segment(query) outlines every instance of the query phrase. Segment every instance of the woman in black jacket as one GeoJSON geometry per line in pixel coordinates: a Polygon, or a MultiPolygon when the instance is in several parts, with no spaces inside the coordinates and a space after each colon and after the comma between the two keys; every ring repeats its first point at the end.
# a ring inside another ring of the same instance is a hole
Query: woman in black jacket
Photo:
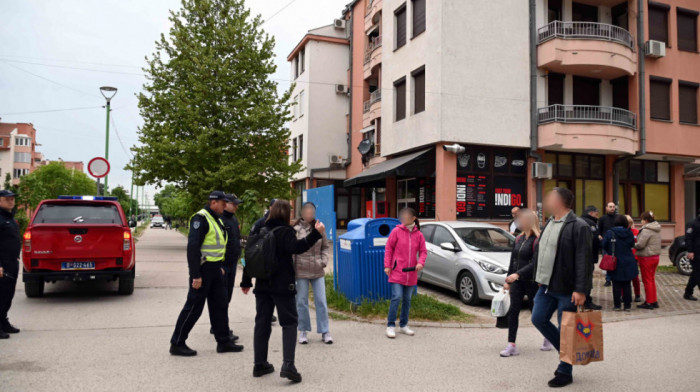
{"type": "MultiPolygon", "coordinates": [[[[516,221],[518,228],[522,233],[517,237],[512,251],[510,263],[504,289],[508,291],[511,303],[507,317],[508,323],[508,346],[499,353],[503,357],[519,355],[515,344],[519,325],[519,315],[523,305],[524,297],[527,296],[531,305],[539,287],[533,280],[534,252],[540,233],[537,215],[533,211],[526,209],[520,209],[516,221]]],[[[541,350],[546,351],[552,350],[551,344],[546,340],[541,350]]]]}
{"type": "MultiPolygon", "coordinates": [[[[276,240],[276,255],[278,266],[269,279],[256,279],[254,292],[256,299],[256,314],[254,334],[254,377],[259,377],[274,372],[274,366],[267,361],[269,339],[271,334],[271,323],[274,309],[277,308],[279,323],[283,330],[283,363],[280,376],[295,382],[301,382],[302,379],[294,364],[295,355],[296,335],[298,317],[295,298],[296,294],[295,275],[292,255],[305,253],[322,237],[321,233],[326,229],[322,222],[316,222],[315,227],[307,237],[297,240],[296,233],[290,225],[290,214],[291,208],[289,202],[285,200],[277,200],[271,207],[264,228],[270,230],[280,227],[273,234],[276,240]]],[[[251,278],[244,273],[241,285],[242,291],[247,295],[252,285],[251,278]]]]}

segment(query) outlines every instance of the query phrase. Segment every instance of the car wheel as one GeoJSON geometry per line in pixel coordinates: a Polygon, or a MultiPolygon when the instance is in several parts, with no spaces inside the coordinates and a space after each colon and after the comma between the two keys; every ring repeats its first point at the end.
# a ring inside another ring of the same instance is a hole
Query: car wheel
{"type": "Polygon", "coordinates": [[[119,280],[119,284],[118,293],[121,295],[129,295],[133,294],[134,288],[134,278],[135,277],[132,276],[128,277],[120,277],[119,280]]]}
{"type": "Polygon", "coordinates": [[[476,280],[473,276],[471,272],[467,271],[463,271],[458,277],[456,286],[459,297],[461,301],[468,305],[478,305],[480,301],[478,294],[478,284],[476,280]]]}
{"type": "Polygon", "coordinates": [[[25,289],[25,293],[27,297],[32,298],[43,297],[45,283],[42,279],[37,281],[28,281],[24,283],[25,289]]]}
{"type": "Polygon", "coordinates": [[[679,272],[683,275],[688,276],[692,274],[692,265],[690,260],[687,256],[687,251],[682,251],[676,258],[676,266],[679,272]]]}

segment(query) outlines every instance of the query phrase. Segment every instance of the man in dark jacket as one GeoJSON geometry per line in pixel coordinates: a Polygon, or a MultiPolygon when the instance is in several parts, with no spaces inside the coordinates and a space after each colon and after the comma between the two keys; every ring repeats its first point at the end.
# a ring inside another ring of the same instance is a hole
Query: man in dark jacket
{"type": "MultiPolygon", "coordinates": [[[[269,210],[268,208],[268,211],[259,219],[254,223],[251,229],[249,234],[250,236],[258,234],[259,232],[265,224],[266,221],[269,215],[269,210]]],[[[270,208],[273,206],[277,199],[271,199],[269,204],[269,208],[270,208]]]]}
{"type": "MultiPolygon", "coordinates": [[[[598,238],[601,242],[603,238],[612,227],[614,227],[614,222],[617,215],[617,205],[613,202],[609,202],[606,206],[606,214],[599,218],[598,223],[598,238]]],[[[612,284],[610,277],[606,274],[605,282],[605,286],[608,287],[612,284]]]]}
{"type": "Polygon", "coordinates": [[[19,259],[21,248],[21,241],[19,227],[17,222],[14,217],[15,213],[15,195],[12,191],[6,190],[0,190],[0,339],[8,339],[12,333],[20,333],[20,330],[12,325],[8,319],[8,312],[11,306],[15,291],[17,281],[19,274],[19,259]]]}
{"type": "MultiPolygon", "coordinates": [[[[585,210],[584,213],[581,217],[589,226],[591,230],[591,263],[595,265],[598,261],[598,257],[600,250],[600,245],[601,241],[598,235],[598,216],[599,212],[597,207],[593,205],[588,205],[585,210]]],[[[597,310],[601,310],[602,306],[595,304],[592,299],[591,294],[589,289],[586,296],[586,301],[585,305],[586,309],[597,310]]],[[[592,281],[591,286],[592,288],[592,281]]]]}
{"type": "Polygon", "coordinates": [[[697,298],[693,294],[695,286],[700,287],[700,210],[698,210],[696,218],[694,220],[688,228],[686,232],[685,242],[688,253],[688,257],[692,266],[692,273],[688,281],[685,292],[684,297],[686,300],[697,301],[697,298]]]}
{"type": "MultiPolygon", "coordinates": [[[[591,261],[591,230],[588,224],[573,213],[574,194],[565,188],[554,188],[545,199],[545,211],[551,216],[544,228],[537,245],[534,270],[535,280],[540,286],[534,301],[534,308],[532,314],[532,323],[556,349],[560,350],[560,329],[549,321],[556,310],[560,325],[562,312],[567,311],[576,311],[576,306],[583,306],[588,292],[591,287],[591,276],[593,268],[591,261]]],[[[551,387],[563,387],[573,382],[572,365],[561,360],[554,376],[547,384],[551,387]]]]}

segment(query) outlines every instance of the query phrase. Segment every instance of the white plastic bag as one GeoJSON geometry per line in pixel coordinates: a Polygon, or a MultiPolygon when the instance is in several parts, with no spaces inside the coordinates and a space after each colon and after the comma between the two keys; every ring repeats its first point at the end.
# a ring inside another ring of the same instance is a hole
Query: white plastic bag
{"type": "Polygon", "coordinates": [[[509,310],[510,306],[510,297],[508,291],[501,289],[494,297],[492,301],[491,308],[491,315],[494,317],[502,317],[506,316],[509,310]]]}

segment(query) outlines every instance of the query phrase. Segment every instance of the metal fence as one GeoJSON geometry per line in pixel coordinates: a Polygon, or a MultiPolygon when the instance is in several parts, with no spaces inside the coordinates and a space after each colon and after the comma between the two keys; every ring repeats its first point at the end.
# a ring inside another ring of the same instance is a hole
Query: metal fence
{"type": "Polygon", "coordinates": [[[634,38],[630,32],[618,26],[608,24],[591,22],[572,22],[554,21],[538,29],[538,44],[555,38],[570,39],[588,39],[609,41],[619,43],[633,50],[634,50],[634,38]]]}
{"type": "Polygon", "coordinates": [[[382,36],[376,36],[378,37],[371,38],[367,45],[367,47],[365,53],[365,60],[364,58],[365,63],[368,63],[371,59],[373,51],[378,48],[382,46],[382,36]]]}
{"type": "Polygon", "coordinates": [[[371,105],[372,105],[377,102],[381,101],[381,91],[379,88],[370,94],[370,98],[369,100],[364,102],[364,113],[366,113],[370,111],[371,105]]]}
{"type": "Polygon", "coordinates": [[[562,105],[556,104],[538,109],[538,122],[542,124],[554,122],[569,123],[592,123],[611,124],[636,129],[637,119],[636,114],[627,110],[619,108],[602,106],[576,105],[562,105]]]}

